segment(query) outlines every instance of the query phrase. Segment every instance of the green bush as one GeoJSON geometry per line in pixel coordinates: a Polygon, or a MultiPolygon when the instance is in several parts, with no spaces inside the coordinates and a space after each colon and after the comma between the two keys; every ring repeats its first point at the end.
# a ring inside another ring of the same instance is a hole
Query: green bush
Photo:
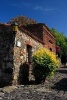
{"type": "Polygon", "coordinates": [[[48,50],[43,48],[40,48],[39,50],[34,53],[32,58],[33,72],[36,82],[37,81],[45,80],[46,77],[50,75],[54,74],[55,71],[59,64],[59,62],[56,58],[56,55],[48,50]]]}

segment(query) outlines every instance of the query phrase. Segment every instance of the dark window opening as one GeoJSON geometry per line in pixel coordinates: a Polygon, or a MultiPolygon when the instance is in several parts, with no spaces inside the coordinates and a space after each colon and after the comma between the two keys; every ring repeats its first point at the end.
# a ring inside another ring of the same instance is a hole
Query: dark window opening
{"type": "Polygon", "coordinates": [[[26,57],[26,61],[29,63],[31,63],[32,53],[32,46],[28,45],[27,46],[27,50],[26,57]]]}
{"type": "Polygon", "coordinates": [[[50,51],[52,51],[52,48],[49,48],[50,51]]]}
{"type": "Polygon", "coordinates": [[[50,43],[53,44],[52,40],[49,40],[50,43]]]}

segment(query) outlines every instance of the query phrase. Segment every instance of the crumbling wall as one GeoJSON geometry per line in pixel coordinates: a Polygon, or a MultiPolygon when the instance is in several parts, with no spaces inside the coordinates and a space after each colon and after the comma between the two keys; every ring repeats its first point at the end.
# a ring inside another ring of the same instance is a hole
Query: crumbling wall
{"type": "Polygon", "coordinates": [[[13,60],[14,50],[13,51],[14,47],[15,34],[14,34],[10,31],[4,30],[2,29],[4,28],[0,29],[0,86],[3,86],[11,83],[13,78],[13,72],[14,64],[13,60]]]}

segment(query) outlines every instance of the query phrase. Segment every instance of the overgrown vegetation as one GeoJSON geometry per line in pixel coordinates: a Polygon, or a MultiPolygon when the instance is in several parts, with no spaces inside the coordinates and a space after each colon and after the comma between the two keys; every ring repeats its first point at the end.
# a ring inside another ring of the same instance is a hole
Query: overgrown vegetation
{"type": "Polygon", "coordinates": [[[66,63],[67,61],[67,37],[65,37],[63,33],[59,33],[58,31],[53,28],[52,27],[51,31],[54,36],[55,36],[56,40],[56,45],[60,47],[61,51],[60,52],[60,57],[62,62],[66,63]]]}
{"type": "Polygon", "coordinates": [[[32,64],[33,66],[33,73],[36,81],[38,82],[42,80],[46,81],[45,80],[45,78],[50,75],[53,75],[55,71],[59,64],[59,60],[57,58],[56,60],[56,55],[47,49],[43,48],[41,48],[33,54],[32,64]]]}
{"type": "Polygon", "coordinates": [[[56,40],[56,45],[59,45],[61,49],[61,55],[63,55],[67,53],[67,37],[64,36],[64,33],[60,33],[56,30],[55,29],[51,29],[52,34],[55,36],[56,40]]]}
{"type": "Polygon", "coordinates": [[[7,23],[11,23],[16,22],[20,25],[18,26],[25,26],[29,24],[35,24],[36,22],[36,21],[30,18],[30,19],[24,16],[19,16],[14,18],[13,18],[7,23]]]}

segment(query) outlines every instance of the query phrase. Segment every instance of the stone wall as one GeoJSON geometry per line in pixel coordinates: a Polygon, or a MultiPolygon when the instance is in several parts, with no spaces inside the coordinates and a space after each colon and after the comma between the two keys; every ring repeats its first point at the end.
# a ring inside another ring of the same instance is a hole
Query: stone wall
{"type": "Polygon", "coordinates": [[[28,31],[29,33],[33,33],[31,34],[37,37],[46,45],[43,46],[49,49],[53,51],[52,52],[56,53],[56,42],[55,38],[52,34],[50,30],[46,25],[42,23],[37,23],[39,24],[34,24],[25,26],[24,29],[28,31]]]}
{"type": "Polygon", "coordinates": [[[31,24],[23,27],[24,29],[31,33],[35,36],[39,38],[39,39],[43,41],[43,24],[38,24],[40,23],[36,24],[31,24]]]}
{"type": "Polygon", "coordinates": [[[0,28],[0,86],[1,86],[5,84],[6,85],[10,83],[11,83],[11,82],[13,78],[14,62],[13,60],[14,50],[14,46],[15,34],[12,33],[12,31],[10,31],[5,28],[5,30],[2,29],[4,28],[0,28]]]}
{"type": "Polygon", "coordinates": [[[25,61],[26,63],[27,49],[27,45],[30,45],[32,48],[32,52],[31,50],[32,53],[37,50],[40,46],[44,46],[42,45],[44,44],[40,43],[29,36],[25,33],[20,31],[18,31],[15,37],[15,41],[14,50],[14,68],[15,66],[14,73],[14,80],[16,81],[18,79],[20,67],[25,61]],[[18,44],[19,42],[19,46],[18,44]]]}
{"type": "Polygon", "coordinates": [[[56,40],[50,31],[44,26],[43,27],[43,40],[45,44],[44,47],[47,48],[53,52],[56,53],[56,40]]]}
{"type": "Polygon", "coordinates": [[[0,86],[10,84],[18,84],[18,79],[19,75],[20,67],[25,61],[26,63],[27,49],[27,45],[30,45],[32,48],[31,52],[33,53],[35,51],[40,47],[38,46],[43,46],[43,44],[32,38],[28,35],[25,33],[18,30],[16,33],[11,31],[12,30],[8,27],[7,29],[7,27],[3,25],[3,27],[0,26],[0,86]]]}
{"type": "Polygon", "coordinates": [[[18,84],[18,81],[20,73],[21,67],[23,64],[23,63],[27,62],[27,48],[30,47],[31,47],[30,54],[29,56],[33,54],[33,52],[34,52],[41,46],[43,46],[50,49],[54,52],[56,52],[56,50],[55,45],[56,47],[55,41],[56,43],[55,39],[49,31],[49,30],[45,28],[45,31],[44,28],[41,24],[41,27],[38,27],[37,31],[39,28],[43,28],[41,30],[40,36],[42,33],[42,37],[41,38],[38,34],[39,37],[34,36],[34,34],[29,32],[28,30],[26,31],[19,30],[16,32],[12,32],[11,28],[7,26],[3,25],[4,26],[0,26],[0,85],[3,85],[3,83],[6,84],[12,83],[13,84],[18,84]],[[44,44],[45,42],[45,46],[44,44]]]}

